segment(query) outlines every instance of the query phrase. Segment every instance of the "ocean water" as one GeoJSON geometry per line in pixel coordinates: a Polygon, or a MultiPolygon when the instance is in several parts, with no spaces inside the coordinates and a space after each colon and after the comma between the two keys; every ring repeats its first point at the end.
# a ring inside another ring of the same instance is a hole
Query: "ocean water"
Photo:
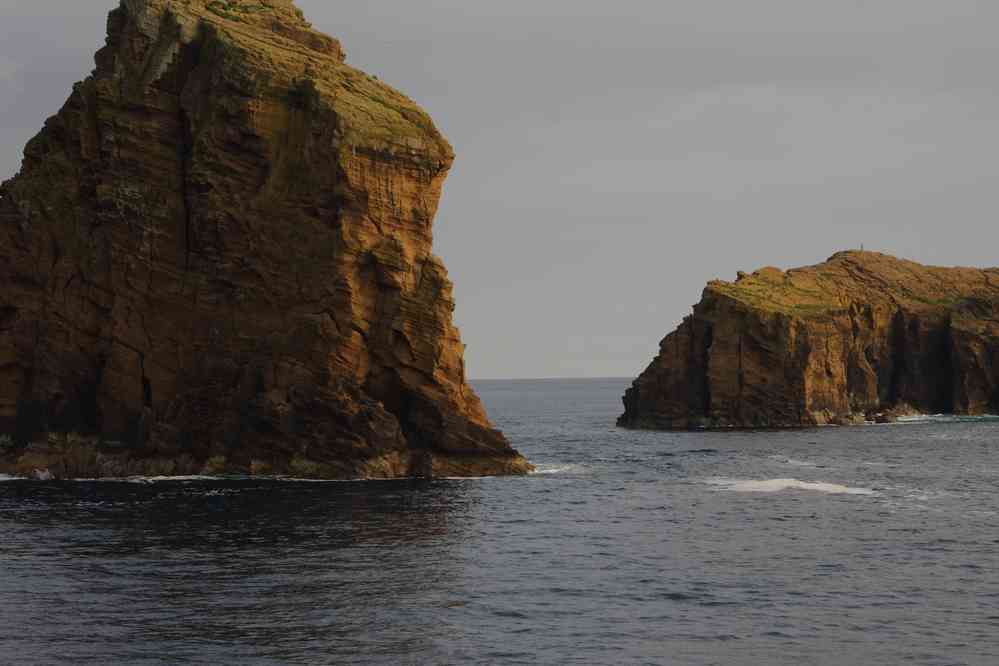
{"type": "Polygon", "coordinates": [[[531,478],[350,483],[271,482],[203,479],[67,483],[0,482],[0,663],[447,664],[998,664],[999,654],[999,420],[936,418],[891,425],[780,432],[654,433],[622,431],[613,426],[626,380],[479,382],[476,387],[497,423],[540,468],[531,478]]]}

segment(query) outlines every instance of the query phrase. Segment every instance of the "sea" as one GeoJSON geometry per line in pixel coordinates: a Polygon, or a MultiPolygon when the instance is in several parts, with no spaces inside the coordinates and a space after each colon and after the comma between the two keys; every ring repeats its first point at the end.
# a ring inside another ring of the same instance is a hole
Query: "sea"
{"type": "Polygon", "coordinates": [[[0,481],[0,664],[929,664],[999,665],[999,418],[923,417],[895,424],[788,431],[632,432],[614,427],[627,379],[476,382],[476,387],[496,423],[539,469],[529,477],[347,483],[204,478],[66,482],[0,481]]]}

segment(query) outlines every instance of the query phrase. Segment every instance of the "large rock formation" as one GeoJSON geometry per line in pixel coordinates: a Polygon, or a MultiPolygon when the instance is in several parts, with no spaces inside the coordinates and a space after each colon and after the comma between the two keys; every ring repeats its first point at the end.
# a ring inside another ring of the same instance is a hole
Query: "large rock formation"
{"type": "Polygon", "coordinates": [[[929,267],[872,252],[842,252],[820,265],[786,271],[768,267],[732,282],[710,282],[690,317],[662,341],[659,355],[625,394],[625,411],[618,424],[630,428],[679,429],[706,427],[789,427],[851,422],[906,411],[973,414],[999,413],[999,269],[929,267]]]}
{"type": "Polygon", "coordinates": [[[0,433],[7,433],[7,461],[19,456],[22,468],[44,466],[46,457],[71,455],[72,442],[92,441],[97,474],[127,471],[189,471],[207,464],[214,472],[259,470],[325,477],[393,477],[414,474],[517,474],[531,469],[492,425],[464,377],[463,346],[451,319],[454,306],[446,270],[431,252],[431,225],[454,153],[427,115],[399,92],[346,64],[339,42],[313,30],[290,0],[125,0],[109,15],[107,44],[96,54],[96,69],[26,148],[21,173],[0,188],[0,433]],[[89,439],[53,437],[69,432],[90,435],[89,439]]]}

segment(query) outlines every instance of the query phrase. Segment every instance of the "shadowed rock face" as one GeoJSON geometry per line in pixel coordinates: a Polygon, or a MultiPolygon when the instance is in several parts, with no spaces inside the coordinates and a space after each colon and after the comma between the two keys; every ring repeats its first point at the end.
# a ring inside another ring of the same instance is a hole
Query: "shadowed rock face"
{"type": "Polygon", "coordinates": [[[851,422],[877,415],[906,412],[979,414],[999,412],[999,269],[942,268],[926,266],[871,252],[842,252],[820,265],[786,271],[768,267],[732,282],[710,282],[690,317],[662,341],[659,355],[626,393],[619,425],[630,428],[677,429],[708,427],[792,427],[851,422]]]}
{"type": "Polygon", "coordinates": [[[453,151],[422,109],[393,89],[346,65],[339,42],[312,30],[291,1],[124,0],[108,17],[108,38],[91,77],[76,86],[65,106],[26,147],[22,171],[0,188],[0,430],[27,444],[47,432],[79,432],[113,444],[119,459],[155,461],[159,470],[171,460],[224,462],[225,472],[257,468],[286,473],[292,463],[312,476],[337,477],[518,473],[531,469],[490,422],[464,377],[463,346],[451,319],[454,306],[445,267],[431,252],[431,226],[453,151]]]}

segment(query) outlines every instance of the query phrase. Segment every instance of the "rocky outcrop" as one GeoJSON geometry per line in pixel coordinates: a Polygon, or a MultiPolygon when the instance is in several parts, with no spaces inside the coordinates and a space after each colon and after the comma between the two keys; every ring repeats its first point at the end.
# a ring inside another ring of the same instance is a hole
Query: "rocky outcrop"
{"type": "Polygon", "coordinates": [[[944,268],[930,267],[872,252],[841,252],[820,265],[786,271],[768,267],[750,275],[741,273],[736,282],[711,281],[690,316],[662,341],[659,355],[626,393],[619,425],[630,428],[679,429],[710,427],[793,427],[852,422],[910,412],[978,414],[999,412],[999,269],[944,268]]]}
{"type": "Polygon", "coordinates": [[[125,0],[109,15],[107,44],[96,54],[96,69],[26,148],[22,171],[0,188],[0,432],[11,435],[17,457],[32,456],[30,466],[44,466],[46,456],[71,454],[72,442],[91,442],[98,472],[202,468],[231,472],[259,470],[337,478],[421,475],[522,473],[531,469],[492,425],[464,377],[463,346],[452,322],[452,288],[442,263],[432,254],[432,223],[453,151],[426,114],[400,93],[346,64],[339,42],[313,30],[290,0],[125,0]]]}

